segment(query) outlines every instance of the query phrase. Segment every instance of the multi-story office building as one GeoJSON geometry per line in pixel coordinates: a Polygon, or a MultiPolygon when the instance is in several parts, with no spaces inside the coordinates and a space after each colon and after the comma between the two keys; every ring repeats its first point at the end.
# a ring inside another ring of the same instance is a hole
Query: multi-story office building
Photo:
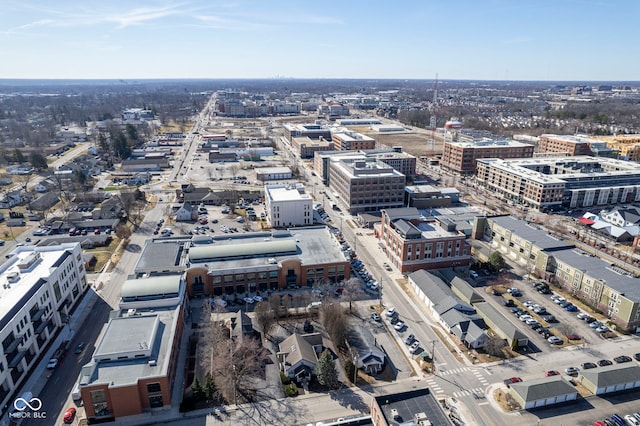
{"type": "Polygon", "coordinates": [[[312,199],[305,191],[303,184],[291,185],[266,185],[264,190],[265,194],[265,203],[267,215],[273,227],[277,228],[284,227],[305,226],[313,224],[313,216],[312,199]]]}
{"type": "Polygon", "coordinates": [[[594,142],[586,137],[570,135],[563,135],[545,134],[540,136],[537,148],[537,153],[540,155],[553,156],[559,156],[563,155],[568,156],[592,155],[590,143],[594,142]]]}
{"type": "Polygon", "coordinates": [[[292,138],[291,143],[293,149],[298,152],[301,158],[312,158],[316,152],[334,151],[334,142],[331,140],[325,140],[324,138],[318,139],[313,139],[307,136],[303,136],[301,137],[296,137],[292,138]]]}
{"type": "Polygon", "coordinates": [[[331,138],[334,143],[335,149],[339,151],[370,150],[375,149],[376,141],[371,137],[355,132],[345,130],[343,131],[332,134],[331,138]]]}
{"type": "Polygon", "coordinates": [[[514,160],[484,159],[478,161],[477,180],[488,189],[497,193],[509,200],[539,209],[564,207],[569,208],[625,204],[640,201],[640,165],[636,163],[600,157],[580,156],[582,157],[551,157],[514,160]]]}
{"type": "Polygon", "coordinates": [[[317,124],[292,124],[288,123],[283,125],[285,132],[285,136],[290,143],[292,143],[294,138],[303,137],[307,137],[311,139],[318,140],[323,139],[329,141],[331,140],[331,131],[329,127],[324,126],[317,124]]]}
{"type": "Polygon", "coordinates": [[[364,150],[351,152],[339,151],[318,152],[314,157],[314,162],[313,166],[314,170],[322,179],[324,184],[328,185],[330,180],[329,171],[329,163],[332,161],[339,161],[343,159],[365,159],[367,158],[376,159],[386,164],[405,176],[411,180],[416,174],[416,158],[409,154],[402,152],[400,148],[395,149],[373,150],[364,150]]]}
{"type": "Polygon", "coordinates": [[[355,213],[379,210],[385,208],[403,207],[404,198],[404,188],[406,181],[406,177],[386,164],[373,158],[364,159],[343,159],[330,163],[330,187],[334,193],[343,200],[351,214],[355,213]]]}
{"type": "Polygon", "coordinates": [[[126,280],[123,284],[118,314],[111,317],[97,343],[91,361],[82,368],[78,381],[78,388],[88,419],[92,422],[103,422],[165,409],[175,403],[175,399],[182,396],[182,383],[176,383],[175,377],[178,365],[178,358],[184,326],[185,283],[181,273],[163,275],[150,275],[143,278],[126,280]]]}
{"type": "MultiPolygon", "coordinates": [[[[187,254],[186,271],[187,292],[190,296],[207,295],[225,296],[231,298],[263,292],[299,286],[312,286],[317,283],[338,283],[349,278],[350,262],[342,251],[340,245],[326,227],[308,227],[270,233],[264,232],[218,237],[203,237],[192,240],[187,254]]],[[[165,245],[159,249],[173,250],[165,245]]]]}
{"type": "Polygon", "coordinates": [[[509,140],[503,141],[460,142],[444,142],[443,155],[440,163],[442,167],[455,173],[464,175],[476,173],[476,161],[485,158],[499,158],[503,159],[518,158],[529,158],[533,156],[534,150],[533,145],[517,141],[509,140]]]}
{"type": "Polygon", "coordinates": [[[475,238],[491,242],[493,248],[526,268],[529,272],[554,283],[592,307],[599,310],[609,317],[619,328],[636,333],[640,325],[640,289],[637,278],[615,266],[577,248],[573,245],[549,236],[548,232],[509,216],[496,217],[477,217],[474,223],[474,234],[475,238]]]}
{"type": "Polygon", "coordinates": [[[12,254],[0,267],[0,280],[2,284],[0,291],[0,340],[2,344],[2,352],[0,356],[0,400],[4,408],[10,402],[11,396],[17,391],[55,337],[68,321],[69,315],[87,289],[86,273],[79,242],[45,247],[24,246],[16,248],[12,254]]]}
{"type": "Polygon", "coordinates": [[[382,214],[382,220],[380,224],[375,226],[376,235],[381,241],[385,254],[396,267],[403,273],[407,273],[422,269],[432,269],[468,267],[471,256],[471,247],[467,244],[465,235],[457,230],[454,222],[443,219],[426,219],[417,208],[400,208],[398,209],[383,209],[382,214]]]}

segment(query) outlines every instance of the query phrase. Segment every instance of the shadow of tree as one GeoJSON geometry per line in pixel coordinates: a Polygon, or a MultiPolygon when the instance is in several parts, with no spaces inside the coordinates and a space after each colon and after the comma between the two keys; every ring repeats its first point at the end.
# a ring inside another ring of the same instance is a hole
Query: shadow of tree
{"type": "Polygon", "coordinates": [[[334,400],[344,407],[361,412],[368,412],[368,405],[365,403],[360,395],[356,393],[350,388],[342,388],[336,391],[332,391],[329,393],[332,400],[334,400]]]}

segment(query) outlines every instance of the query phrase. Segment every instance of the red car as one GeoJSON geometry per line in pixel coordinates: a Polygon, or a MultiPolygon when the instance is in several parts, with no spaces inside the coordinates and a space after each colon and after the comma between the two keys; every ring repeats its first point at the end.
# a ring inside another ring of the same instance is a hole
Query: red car
{"type": "Polygon", "coordinates": [[[69,407],[64,414],[63,418],[63,422],[66,424],[70,424],[74,421],[76,414],[76,409],[73,407],[69,407]]]}
{"type": "Polygon", "coordinates": [[[504,380],[504,384],[509,388],[511,384],[516,383],[522,382],[522,379],[518,377],[514,377],[504,380]]]}
{"type": "Polygon", "coordinates": [[[551,370],[549,372],[548,370],[545,374],[546,377],[561,375],[559,371],[551,370]]]}

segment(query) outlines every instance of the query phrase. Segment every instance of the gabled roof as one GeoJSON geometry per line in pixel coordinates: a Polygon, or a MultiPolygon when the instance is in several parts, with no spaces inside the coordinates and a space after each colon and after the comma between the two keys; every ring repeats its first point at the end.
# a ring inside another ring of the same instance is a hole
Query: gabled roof
{"type": "Polygon", "coordinates": [[[552,376],[516,383],[510,385],[513,392],[517,393],[525,402],[534,401],[570,394],[577,394],[576,388],[569,383],[561,376],[552,376]]]}
{"type": "Polygon", "coordinates": [[[472,321],[469,324],[466,332],[465,341],[471,343],[479,339],[484,335],[486,334],[484,329],[476,324],[476,323],[472,321]]]}
{"type": "Polygon", "coordinates": [[[317,364],[317,355],[312,345],[305,337],[307,336],[311,337],[315,335],[319,335],[319,333],[315,333],[307,335],[302,335],[294,333],[279,344],[279,355],[285,355],[285,364],[288,366],[293,366],[303,360],[313,365],[317,364]]]}
{"type": "Polygon", "coordinates": [[[473,305],[479,313],[498,327],[500,332],[506,336],[509,340],[516,341],[522,339],[527,339],[527,336],[521,331],[506,317],[487,302],[483,302],[473,305]]]}
{"type": "Polygon", "coordinates": [[[451,280],[451,288],[459,293],[465,302],[473,304],[475,303],[484,301],[484,298],[474,290],[474,288],[466,281],[458,277],[456,277],[451,280]]]}
{"type": "Polygon", "coordinates": [[[424,270],[419,270],[409,274],[410,280],[414,282],[421,290],[421,291],[427,295],[429,299],[434,305],[439,303],[447,297],[454,295],[448,285],[443,280],[431,273],[424,270]]]}
{"type": "Polygon", "coordinates": [[[407,237],[412,236],[420,236],[421,232],[417,229],[409,222],[403,219],[399,219],[393,222],[397,231],[407,237]]]}
{"type": "Polygon", "coordinates": [[[584,379],[594,384],[596,388],[612,386],[636,381],[640,381],[640,366],[635,364],[631,365],[613,365],[591,370],[582,371],[582,375],[584,379]]]}

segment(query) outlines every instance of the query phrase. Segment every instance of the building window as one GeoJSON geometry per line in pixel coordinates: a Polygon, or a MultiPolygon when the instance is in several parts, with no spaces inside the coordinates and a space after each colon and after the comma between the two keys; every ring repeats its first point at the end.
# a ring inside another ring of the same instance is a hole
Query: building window
{"type": "Polygon", "coordinates": [[[148,394],[158,393],[161,392],[161,386],[159,382],[155,382],[157,383],[148,383],[147,386],[147,390],[148,394]]]}
{"type": "Polygon", "coordinates": [[[163,400],[162,395],[157,395],[153,396],[149,396],[149,402],[150,408],[159,408],[163,407],[163,400]]]}

